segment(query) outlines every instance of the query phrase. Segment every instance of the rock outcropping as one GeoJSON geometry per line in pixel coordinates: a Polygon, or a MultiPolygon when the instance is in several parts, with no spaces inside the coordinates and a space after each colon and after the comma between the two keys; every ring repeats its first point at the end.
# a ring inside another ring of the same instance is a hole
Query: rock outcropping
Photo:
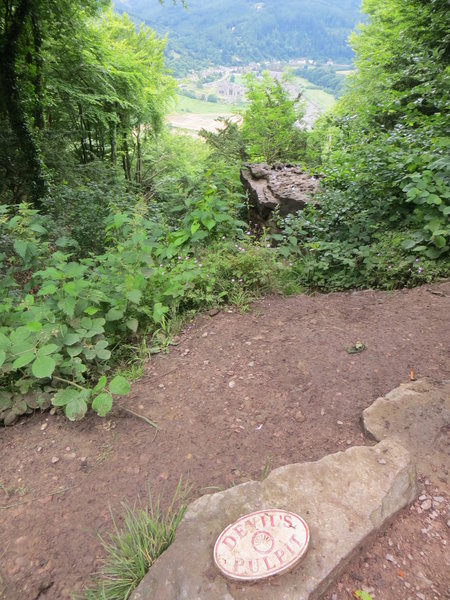
{"type": "Polygon", "coordinates": [[[278,207],[280,216],[285,216],[303,209],[307,203],[314,202],[313,197],[319,186],[319,179],[305,174],[299,166],[283,165],[272,167],[265,163],[246,165],[241,171],[241,180],[245,190],[248,194],[250,211],[249,216],[250,220],[260,225],[268,225],[271,219],[273,211],[278,207]]]}
{"type": "Polygon", "coordinates": [[[276,469],[262,482],[251,481],[219,493],[203,496],[189,506],[176,533],[175,541],[159,558],[133,594],[130,600],[313,600],[319,597],[352,557],[370,537],[373,532],[382,526],[399,510],[414,500],[416,492],[415,468],[408,451],[393,441],[386,440],[373,447],[356,447],[326,457],[317,462],[290,465],[276,469]],[[265,510],[270,508],[277,508],[297,513],[307,521],[311,535],[310,547],[302,561],[290,572],[257,584],[233,583],[225,579],[214,565],[213,552],[215,541],[224,528],[241,516],[257,510],[265,510]]]}
{"type": "Polygon", "coordinates": [[[435,382],[428,380],[421,380],[401,385],[383,397],[379,398],[363,412],[363,424],[365,431],[379,441],[388,438],[399,443],[411,452],[419,472],[426,476],[448,492],[450,492],[450,380],[435,382]]]}

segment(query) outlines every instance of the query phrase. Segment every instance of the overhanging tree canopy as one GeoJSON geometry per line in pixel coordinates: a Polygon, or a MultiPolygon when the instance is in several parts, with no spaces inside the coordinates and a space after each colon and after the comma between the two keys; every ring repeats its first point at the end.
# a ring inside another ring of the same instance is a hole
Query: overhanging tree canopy
{"type": "Polygon", "coordinates": [[[173,92],[173,81],[164,68],[163,53],[165,42],[143,25],[138,30],[128,17],[115,15],[105,0],[0,0],[0,117],[3,133],[0,167],[3,184],[0,193],[10,202],[28,199],[39,205],[46,192],[45,164],[50,167],[69,151],[75,154],[81,162],[86,163],[96,158],[122,161],[126,179],[132,179],[130,152],[134,137],[138,147],[141,127],[145,126],[155,133],[159,130],[167,103],[173,92]]]}

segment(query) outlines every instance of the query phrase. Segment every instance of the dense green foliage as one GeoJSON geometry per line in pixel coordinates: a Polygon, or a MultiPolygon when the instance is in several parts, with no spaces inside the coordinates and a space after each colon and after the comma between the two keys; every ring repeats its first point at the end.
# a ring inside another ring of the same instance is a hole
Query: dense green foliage
{"type": "Polygon", "coordinates": [[[130,386],[122,376],[110,372],[118,360],[131,358],[126,348],[136,348],[137,335],[155,339],[149,347],[159,346],[172,332],[172,322],[205,307],[231,302],[244,307],[254,294],[296,288],[296,283],[283,273],[283,264],[264,242],[254,245],[245,232],[246,223],[239,219],[243,200],[237,170],[217,158],[208,163],[203,145],[188,138],[162,138],[143,153],[143,173],[152,168],[152,178],[144,177],[140,188],[146,197],[125,195],[121,185],[111,178],[110,200],[104,201],[101,184],[91,181],[83,189],[63,187],[49,205],[53,215],[42,215],[28,205],[1,206],[0,237],[2,243],[0,297],[0,419],[11,424],[19,415],[52,405],[62,408],[69,419],[76,420],[82,417],[90,406],[102,417],[112,408],[112,395],[126,393],[130,386]],[[93,227],[90,212],[105,209],[104,227],[93,227]],[[80,223],[74,224],[71,205],[78,197],[82,202],[78,212],[80,223]],[[89,244],[100,251],[97,255],[89,252],[89,244]],[[75,231],[79,242],[66,234],[75,231]],[[54,203],[61,205],[60,213],[54,210],[54,203]],[[63,214],[63,203],[70,209],[63,214]]]}
{"type": "Polygon", "coordinates": [[[115,2],[116,7],[131,14],[138,22],[142,20],[162,34],[169,32],[168,56],[170,65],[176,74],[181,74],[200,64],[238,64],[275,58],[283,60],[305,56],[321,60],[332,59],[350,61],[353,55],[346,42],[348,35],[360,18],[359,12],[360,0],[348,0],[337,2],[330,0],[269,0],[259,3],[252,0],[188,0],[186,12],[181,6],[173,7],[167,6],[161,7],[144,0],[124,0],[115,2]]]}
{"type": "Polygon", "coordinates": [[[425,3],[420,0],[367,1],[362,4],[370,19],[352,39],[357,58],[357,72],[351,79],[349,89],[332,114],[324,117],[310,138],[311,162],[321,162],[325,175],[325,189],[319,208],[304,213],[290,223],[305,244],[310,270],[307,280],[311,284],[326,288],[361,285],[392,286],[428,281],[440,274],[448,274],[450,227],[449,149],[448,108],[450,86],[449,53],[450,25],[446,3],[440,0],[425,3]]]}
{"type": "Polygon", "coordinates": [[[234,216],[239,198],[221,178],[230,176],[226,170],[222,176],[203,175],[204,183],[195,196],[186,196],[183,204],[172,208],[184,214],[177,228],[171,227],[160,218],[146,218],[147,206],[137,204],[133,212],[112,211],[106,222],[106,245],[104,254],[77,259],[74,253],[74,241],[66,236],[52,238],[50,221],[25,205],[12,213],[3,207],[1,238],[9,256],[3,264],[0,312],[0,374],[3,391],[0,398],[0,413],[7,422],[31,409],[53,405],[63,407],[69,419],[76,420],[82,417],[90,405],[101,417],[112,408],[112,394],[126,393],[129,388],[125,380],[115,377],[106,385],[112,349],[127,343],[137,332],[165,333],[170,316],[233,300],[237,287],[243,291],[276,289],[271,279],[276,276],[275,256],[258,265],[265,251],[262,247],[251,248],[242,231],[243,224],[234,216]]]}
{"type": "Polygon", "coordinates": [[[331,94],[337,97],[340,96],[344,88],[346,77],[337,73],[335,67],[327,66],[322,66],[315,68],[309,68],[306,66],[303,68],[299,68],[295,70],[295,74],[305,79],[331,94]]]}
{"type": "Polygon", "coordinates": [[[291,98],[285,86],[286,82],[272,79],[266,71],[258,78],[252,74],[245,76],[246,92],[246,103],[241,111],[241,120],[240,124],[234,119],[220,119],[223,125],[215,132],[201,130],[200,135],[206,140],[213,151],[215,157],[219,157],[232,164],[246,161],[275,163],[292,161],[297,162],[304,160],[307,146],[307,134],[301,123],[304,113],[304,107],[300,96],[291,98]]]}
{"type": "Polygon", "coordinates": [[[243,119],[241,131],[245,146],[247,156],[251,161],[258,162],[265,161],[271,163],[294,160],[298,161],[304,152],[306,145],[306,135],[304,131],[295,125],[301,121],[303,114],[303,108],[299,103],[300,98],[292,100],[280,82],[272,80],[265,72],[259,81],[252,75],[246,76],[247,96],[248,102],[243,112],[243,119]]]}
{"type": "Polygon", "coordinates": [[[126,15],[119,17],[110,10],[99,14],[102,2],[74,3],[57,0],[48,3],[2,0],[0,4],[0,49],[2,66],[0,84],[0,118],[2,142],[0,146],[0,198],[9,203],[31,200],[38,207],[54,181],[69,178],[76,163],[88,164],[96,159],[122,165],[125,179],[139,181],[141,175],[141,137],[160,130],[163,115],[174,88],[173,79],[166,74],[163,59],[164,41],[157,38],[151,30],[143,26],[138,31],[126,15]]]}
{"type": "Polygon", "coordinates": [[[171,318],[222,302],[246,303],[247,293],[276,289],[276,256],[258,264],[268,248],[250,245],[243,233],[246,223],[240,220],[242,200],[237,169],[218,156],[211,159],[204,144],[162,132],[162,117],[175,85],[163,66],[163,42],[143,25],[137,30],[126,15],[118,16],[93,2],[88,13],[79,6],[56,1],[48,6],[10,1],[3,4],[2,49],[14,32],[17,51],[9,65],[15,81],[3,77],[0,117],[4,126],[0,232],[1,247],[0,320],[0,419],[11,424],[19,415],[52,405],[60,407],[71,421],[83,417],[90,406],[102,417],[111,409],[114,394],[127,394],[129,383],[110,369],[120,360],[130,358],[125,349],[134,345],[138,335],[169,336],[171,318]],[[53,21],[57,12],[66,24],[59,29],[53,21]],[[35,25],[41,33],[39,48],[34,42],[35,25]],[[17,123],[16,107],[20,107],[22,123],[17,123]],[[39,66],[39,87],[34,80],[39,66]]]}
{"type": "Polygon", "coordinates": [[[30,195],[36,203],[45,193],[45,184],[44,169],[39,148],[39,143],[45,123],[46,112],[44,104],[48,93],[44,80],[44,71],[47,67],[45,42],[50,39],[63,44],[76,37],[77,28],[83,29],[84,22],[99,9],[99,1],[73,2],[73,10],[66,0],[51,0],[45,3],[37,0],[1,0],[0,5],[0,129],[1,133],[0,154],[0,194],[4,194],[6,190],[13,194],[13,199],[24,193],[30,195]]]}

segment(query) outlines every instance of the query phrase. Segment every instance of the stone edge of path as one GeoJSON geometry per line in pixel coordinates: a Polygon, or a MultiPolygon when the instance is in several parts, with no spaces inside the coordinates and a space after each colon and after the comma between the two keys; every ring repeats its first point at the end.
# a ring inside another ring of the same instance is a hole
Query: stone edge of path
{"type": "Polygon", "coordinates": [[[415,466],[408,451],[398,443],[387,439],[372,447],[362,446],[329,455],[316,462],[288,465],[274,470],[263,482],[251,481],[218,493],[203,496],[190,504],[178,529],[173,543],[158,559],[132,595],[131,600],[311,600],[319,597],[340,573],[351,558],[366,545],[377,530],[386,525],[397,512],[412,502],[417,494],[415,466]],[[270,508],[279,508],[297,513],[307,521],[311,531],[311,546],[304,559],[290,572],[257,584],[239,584],[228,581],[218,572],[213,562],[213,547],[218,536],[225,527],[246,513],[270,508]]]}
{"type": "Polygon", "coordinates": [[[450,491],[450,479],[448,463],[448,428],[450,424],[450,380],[436,381],[432,377],[402,384],[384,396],[375,400],[362,414],[362,428],[371,439],[378,441],[389,439],[401,445],[410,452],[419,473],[426,476],[446,491],[450,491]]]}
{"type": "Polygon", "coordinates": [[[373,440],[378,442],[391,436],[386,434],[385,429],[379,426],[374,420],[374,416],[379,410],[391,405],[399,404],[409,399],[416,400],[421,397],[424,398],[426,394],[442,391],[446,393],[450,388],[450,380],[436,381],[429,378],[422,379],[401,384],[396,388],[392,390],[384,396],[379,397],[369,406],[363,412],[361,418],[361,423],[365,434],[373,440]]]}

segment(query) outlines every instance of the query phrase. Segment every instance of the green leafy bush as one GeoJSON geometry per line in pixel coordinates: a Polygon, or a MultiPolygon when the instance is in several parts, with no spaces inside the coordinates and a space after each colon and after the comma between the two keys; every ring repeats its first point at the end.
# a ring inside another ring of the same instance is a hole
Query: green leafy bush
{"type": "Polygon", "coordinates": [[[171,132],[163,131],[160,135],[144,144],[142,151],[142,178],[140,190],[148,202],[156,201],[169,219],[171,215],[171,207],[178,204],[194,193],[201,194],[208,159],[209,151],[206,145],[197,140],[185,135],[178,135],[171,132]]]}
{"type": "Polygon", "coordinates": [[[292,100],[286,90],[280,82],[272,79],[266,71],[261,80],[257,80],[255,76],[251,74],[246,76],[247,91],[246,96],[248,102],[243,111],[243,120],[241,129],[247,156],[253,161],[273,163],[279,161],[298,161],[303,157],[306,147],[306,132],[297,126],[304,114],[303,106],[299,104],[300,98],[292,100]]]}
{"type": "Polygon", "coordinates": [[[202,197],[186,200],[186,210],[178,229],[173,230],[145,217],[146,207],[138,205],[133,213],[116,212],[106,218],[106,250],[104,254],[76,259],[71,251],[74,242],[65,236],[52,240],[49,220],[23,204],[16,213],[2,206],[0,235],[6,252],[1,255],[0,314],[0,419],[10,424],[20,415],[52,404],[63,409],[68,419],[79,420],[90,407],[102,417],[112,408],[113,394],[127,394],[129,383],[122,376],[111,377],[115,349],[136,336],[165,330],[170,316],[237,299],[238,288],[249,295],[273,291],[278,286],[276,272],[282,268],[273,252],[261,245],[253,246],[243,232],[244,223],[234,216],[240,204],[231,205],[220,185],[210,185],[202,197]]]}
{"type": "Polygon", "coordinates": [[[309,206],[303,211],[287,217],[282,224],[282,233],[273,235],[280,255],[295,261],[295,268],[303,285],[323,290],[336,290],[366,287],[389,289],[405,286],[410,287],[450,275],[450,265],[444,256],[437,260],[428,257],[426,252],[417,252],[417,248],[408,248],[407,240],[413,235],[407,230],[388,230],[373,218],[379,210],[375,205],[372,210],[357,210],[357,206],[349,202],[346,194],[333,193],[327,192],[320,199],[320,206],[309,206]]]}
{"type": "Polygon", "coordinates": [[[77,243],[77,256],[87,256],[92,253],[97,254],[102,253],[105,249],[105,231],[106,221],[111,211],[132,210],[136,202],[136,196],[132,188],[127,190],[124,181],[117,169],[105,167],[99,160],[89,166],[79,167],[73,171],[79,176],[76,181],[65,181],[51,186],[49,193],[45,200],[45,211],[53,220],[52,228],[56,228],[62,234],[69,232],[70,237],[77,243]]]}
{"type": "Polygon", "coordinates": [[[307,161],[312,167],[319,165],[325,175],[318,207],[286,222],[286,240],[293,240],[292,246],[281,238],[285,255],[300,252],[299,265],[306,283],[325,289],[360,286],[395,287],[418,284],[449,274],[450,237],[450,170],[447,114],[450,77],[446,55],[449,38],[446,22],[447,8],[440,0],[426,3],[419,0],[394,0],[378,1],[366,0],[362,7],[369,17],[352,38],[356,54],[356,71],[349,79],[348,89],[332,113],[322,118],[309,138],[307,161]]]}
{"type": "MultiPolygon", "coordinates": [[[[0,313],[0,374],[2,385],[0,417],[7,423],[31,409],[48,407],[51,403],[63,407],[69,419],[76,420],[85,415],[89,405],[103,417],[112,407],[112,394],[126,394],[129,388],[128,382],[118,375],[107,384],[105,373],[109,370],[110,348],[122,330],[111,325],[123,306],[120,296],[120,285],[125,286],[127,262],[119,259],[109,273],[111,279],[105,287],[105,260],[101,258],[73,261],[70,254],[62,251],[71,242],[65,238],[58,238],[53,244],[46,240],[48,230],[42,224],[44,220],[34,211],[23,205],[18,214],[9,218],[4,212],[2,222],[3,238],[12,239],[13,255],[3,256],[0,313]],[[111,294],[111,287],[115,284],[119,293],[111,294]]],[[[130,293],[124,297],[129,304],[136,300],[136,294],[130,293]]],[[[125,321],[125,327],[134,328],[134,320],[125,321]]]]}
{"type": "Polygon", "coordinates": [[[245,142],[238,123],[230,118],[217,118],[218,126],[215,132],[208,131],[204,129],[200,130],[199,135],[205,139],[212,151],[213,157],[220,159],[224,159],[229,163],[236,162],[236,169],[240,163],[248,158],[245,147],[245,142]]]}

